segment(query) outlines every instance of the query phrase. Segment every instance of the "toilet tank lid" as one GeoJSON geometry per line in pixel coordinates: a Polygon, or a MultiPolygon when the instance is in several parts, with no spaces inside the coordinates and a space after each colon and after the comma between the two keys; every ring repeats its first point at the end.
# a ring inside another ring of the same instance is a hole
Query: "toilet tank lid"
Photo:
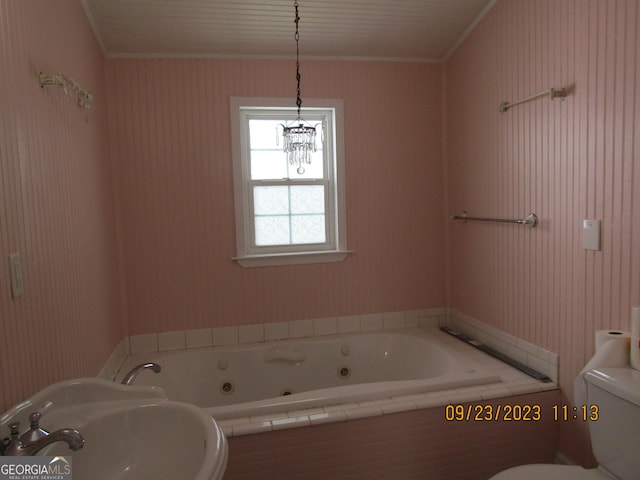
{"type": "Polygon", "coordinates": [[[634,369],[629,366],[623,367],[605,367],[592,370],[585,374],[586,381],[634,404],[640,406],[640,371],[634,369]]]}

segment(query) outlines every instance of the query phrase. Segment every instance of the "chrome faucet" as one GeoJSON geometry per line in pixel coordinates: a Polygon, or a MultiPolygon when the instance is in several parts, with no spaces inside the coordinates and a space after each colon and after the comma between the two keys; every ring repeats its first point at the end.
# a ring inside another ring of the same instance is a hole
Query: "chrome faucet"
{"type": "Polygon", "coordinates": [[[10,438],[4,439],[1,445],[1,454],[5,456],[21,456],[34,455],[50,444],[62,441],[66,443],[72,451],[76,451],[82,448],[85,444],[85,440],[77,430],[68,428],[57,430],[50,433],[39,427],[40,412],[35,412],[31,417],[31,429],[20,436],[19,427],[19,423],[14,423],[10,425],[10,438]]]}
{"type": "Polygon", "coordinates": [[[138,365],[133,368],[126,374],[121,383],[127,385],[132,385],[134,381],[137,377],[143,370],[150,369],[156,373],[159,373],[161,370],[161,366],[156,363],[145,363],[138,365]]]}

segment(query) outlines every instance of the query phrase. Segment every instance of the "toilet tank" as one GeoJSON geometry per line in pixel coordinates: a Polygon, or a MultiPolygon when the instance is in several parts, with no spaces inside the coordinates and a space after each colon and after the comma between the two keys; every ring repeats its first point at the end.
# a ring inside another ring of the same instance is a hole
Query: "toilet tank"
{"type": "MultiPolygon", "coordinates": [[[[600,466],[621,480],[639,479],[640,466],[640,372],[627,366],[601,368],[587,372],[584,377],[587,383],[587,393],[588,405],[597,406],[597,420],[588,420],[593,452],[600,466]]],[[[596,410],[592,407],[586,411],[595,417],[596,410]]]]}

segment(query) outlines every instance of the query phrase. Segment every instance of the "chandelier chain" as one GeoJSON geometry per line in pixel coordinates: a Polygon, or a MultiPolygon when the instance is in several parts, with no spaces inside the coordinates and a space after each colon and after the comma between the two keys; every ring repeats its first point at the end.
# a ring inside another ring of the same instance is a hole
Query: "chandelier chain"
{"type": "Polygon", "coordinates": [[[301,94],[300,84],[301,80],[300,68],[299,53],[299,21],[300,19],[298,11],[298,4],[297,0],[294,2],[295,12],[295,22],[296,28],[294,37],[296,42],[296,69],[297,91],[297,97],[296,101],[298,117],[300,117],[301,107],[302,103],[301,94]]]}
{"type": "Polygon", "coordinates": [[[301,81],[299,50],[299,21],[300,19],[297,0],[294,1],[295,14],[296,67],[297,95],[296,101],[297,109],[297,124],[293,125],[282,125],[283,149],[286,154],[288,160],[291,165],[298,165],[297,172],[301,176],[305,171],[303,164],[311,164],[312,155],[316,150],[316,126],[304,125],[301,115],[301,108],[302,102],[300,85],[301,81]]]}

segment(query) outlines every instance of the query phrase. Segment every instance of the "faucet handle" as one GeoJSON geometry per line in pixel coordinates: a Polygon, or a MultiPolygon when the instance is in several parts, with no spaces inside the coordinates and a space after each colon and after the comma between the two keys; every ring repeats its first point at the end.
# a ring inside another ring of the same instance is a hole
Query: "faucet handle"
{"type": "Polygon", "coordinates": [[[21,424],[18,422],[16,422],[9,425],[10,431],[10,440],[17,439],[20,434],[19,425],[21,424]]]}
{"type": "Polygon", "coordinates": [[[39,426],[39,422],[42,415],[41,413],[36,411],[37,412],[32,413],[29,418],[31,426],[31,428],[38,428],[39,426]]]}
{"type": "Polygon", "coordinates": [[[41,428],[39,424],[41,416],[41,413],[36,411],[29,416],[30,424],[30,429],[26,432],[20,437],[20,441],[25,444],[29,444],[35,442],[41,438],[45,437],[50,434],[48,431],[41,428]]]}
{"type": "Polygon", "coordinates": [[[19,437],[20,433],[19,428],[19,423],[17,422],[9,425],[10,431],[10,438],[2,439],[2,448],[1,454],[7,456],[11,456],[15,454],[23,445],[23,444],[19,437]]]}

